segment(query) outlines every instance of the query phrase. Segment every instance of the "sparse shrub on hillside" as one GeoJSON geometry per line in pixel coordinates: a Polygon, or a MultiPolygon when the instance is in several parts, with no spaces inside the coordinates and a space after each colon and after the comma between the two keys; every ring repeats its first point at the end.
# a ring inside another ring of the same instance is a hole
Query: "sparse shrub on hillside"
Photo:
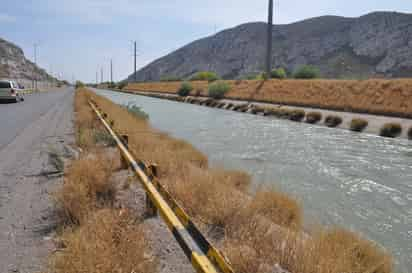
{"type": "Polygon", "coordinates": [[[271,71],[271,78],[276,79],[284,79],[288,76],[287,75],[284,69],[282,68],[277,68],[279,69],[275,69],[271,71]]]}
{"type": "Polygon", "coordinates": [[[289,119],[293,121],[297,121],[299,122],[303,120],[305,116],[305,112],[304,110],[296,109],[295,110],[291,110],[289,115],[289,119]]]}
{"type": "Polygon", "coordinates": [[[164,76],[160,78],[160,81],[163,82],[172,82],[181,81],[182,79],[180,77],[176,76],[164,76]]]}
{"type": "Polygon", "coordinates": [[[269,76],[266,72],[261,72],[263,73],[258,74],[255,79],[258,80],[264,81],[268,80],[269,76]]]}
{"type": "Polygon", "coordinates": [[[193,85],[192,87],[191,83],[187,82],[183,82],[181,85],[181,86],[178,91],[178,95],[184,97],[184,96],[188,96],[193,89],[193,85]]]}
{"type": "Polygon", "coordinates": [[[381,136],[394,138],[399,136],[402,132],[402,126],[398,123],[387,123],[381,128],[380,135],[381,136]]]}
{"type": "Polygon", "coordinates": [[[306,120],[305,120],[307,123],[314,124],[319,122],[322,118],[322,114],[319,112],[311,112],[306,115],[306,120]]]}
{"type": "Polygon", "coordinates": [[[408,131],[408,138],[412,140],[412,126],[408,131]]]}
{"type": "Polygon", "coordinates": [[[202,71],[204,72],[199,72],[193,76],[192,76],[190,80],[193,81],[207,81],[211,82],[215,81],[219,79],[219,76],[214,72],[206,71],[202,71]]]}
{"type": "Polygon", "coordinates": [[[226,93],[230,90],[230,86],[226,82],[220,81],[218,82],[216,82],[209,85],[208,94],[211,97],[215,99],[222,99],[226,93]]]}
{"type": "Polygon", "coordinates": [[[318,69],[315,67],[307,65],[303,66],[302,66],[297,69],[294,74],[294,78],[299,79],[312,79],[319,78],[320,74],[319,69],[318,69]]]}
{"type": "Polygon", "coordinates": [[[339,126],[342,122],[343,121],[341,117],[333,115],[331,115],[326,117],[325,122],[326,126],[331,127],[335,127],[339,126]]]}
{"type": "Polygon", "coordinates": [[[358,118],[354,118],[356,119],[352,119],[350,126],[350,130],[354,131],[359,132],[363,131],[368,125],[368,121],[364,119],[358,118]]]}

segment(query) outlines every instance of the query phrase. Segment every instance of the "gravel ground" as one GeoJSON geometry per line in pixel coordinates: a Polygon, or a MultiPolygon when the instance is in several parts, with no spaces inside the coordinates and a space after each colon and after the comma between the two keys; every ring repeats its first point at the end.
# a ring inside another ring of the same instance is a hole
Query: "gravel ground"
{"type": "Polygon", "coordinates": [[[62,182],[60,159],[75,155],[70,146],[73,142],[73,89],[67,89],[56,92],[48,92],[40,94],[27,96],[25,102],[16,105],[0,104],[0,123],[2,127],[0,137],[0,272],[38,272],[43,269],[48,255],[53,248],[52,237],[56,223],[53,213],[53,206],[50,194],[62,182]],[[11,117],[13,122],[9,122],[11,117]]]}
{"type": "Polygon", "coordinates": [[[144,216],[145,206],[145,191],[130,171],[120,171],[114,175],[113,179],[115,179],[119,189],[118,198],[119,206],[129,209],[138,217],[143,219],[143,221],[148,239],[154,255],[157,261],[159,273],[195,273],[194,269],[165,223],[159,216],[148,218],[144,216]],[[125,187],[126,183],[130,186],[125,187]]]}

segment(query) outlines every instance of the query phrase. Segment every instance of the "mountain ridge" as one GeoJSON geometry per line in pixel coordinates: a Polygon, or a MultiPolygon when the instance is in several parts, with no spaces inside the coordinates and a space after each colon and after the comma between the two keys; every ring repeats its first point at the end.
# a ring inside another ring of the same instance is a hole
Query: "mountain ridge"
{"type": "MultiPolygon", "coordinates": [[[[274,67],[283,67],[291,73],[300,66],[307,64],[317,66],[320,70],[323,77],[330,78],[406,77],[412,75],[412,14],[380,11],[371,13],[358,17],[345,17],[329,15],[311,18],[289,24],[274,25],[273,36],[273,58],[274,67]]],[[[262,22],[250,22],[226,29],[214,35],[196,40],[154,61],[141,69],[137,73],[137,81],[157,81],[164,77],[174,77],[187,78],[199,71],[209,70],[214,71],[224,78],[240,78],[249,75],[257,74],[263,70],[265,55],[266,30],[267,24],[262,22]]],[[[131,74],[126,81],[133,81],[135,75],[131,74]]]]}

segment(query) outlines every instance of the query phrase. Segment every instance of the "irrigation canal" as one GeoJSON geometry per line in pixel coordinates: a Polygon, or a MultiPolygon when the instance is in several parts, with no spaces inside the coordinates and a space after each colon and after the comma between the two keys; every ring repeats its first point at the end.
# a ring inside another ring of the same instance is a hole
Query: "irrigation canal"
{"type": "Polygon", "coordinates": [[[118,104],[126,105],[131,104],[139,106],[149,115],[152,126],[166,132],[175,137],[187,140],[207,155],[212,166],[246,170],[254,177],[254,188],[264,185],[275,187],[292,195],[300,201],[305,212],[305,222],[311,224],[319,223],[343,226],[356,231],[384,246],[395,256],[397,272],[403,273],[412,272],[412,141],[397,139],[388,139],[370,135],[270,118],[140,96],[120,93],[104,90],[95,90],[118,104]]]}

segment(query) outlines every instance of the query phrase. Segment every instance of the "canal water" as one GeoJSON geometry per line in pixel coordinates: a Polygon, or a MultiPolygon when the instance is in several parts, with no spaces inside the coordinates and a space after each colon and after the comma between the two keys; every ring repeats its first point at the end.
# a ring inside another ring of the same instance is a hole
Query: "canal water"
{"type": "Polygon", "coordinates": [[[358,232],[382,245],[395,256],[396,271],[400,273],[412,272],[412,141],[397,139],[388,139],[370,135],[270,118],[140,96],[113,92],[104,90],[97,90],[99,94],[106,96],[116,103],[126,105],[131,104],[139,106],[149,114],[152,126],[175,137],[187,140],[204,153],[208,155],[211,165],[245,170],[253,176],[255,188],[263,185],[275,187],[292,195],[300,201],[305,212],[306,223],[318,223],[343,226],[358,232]]]}

